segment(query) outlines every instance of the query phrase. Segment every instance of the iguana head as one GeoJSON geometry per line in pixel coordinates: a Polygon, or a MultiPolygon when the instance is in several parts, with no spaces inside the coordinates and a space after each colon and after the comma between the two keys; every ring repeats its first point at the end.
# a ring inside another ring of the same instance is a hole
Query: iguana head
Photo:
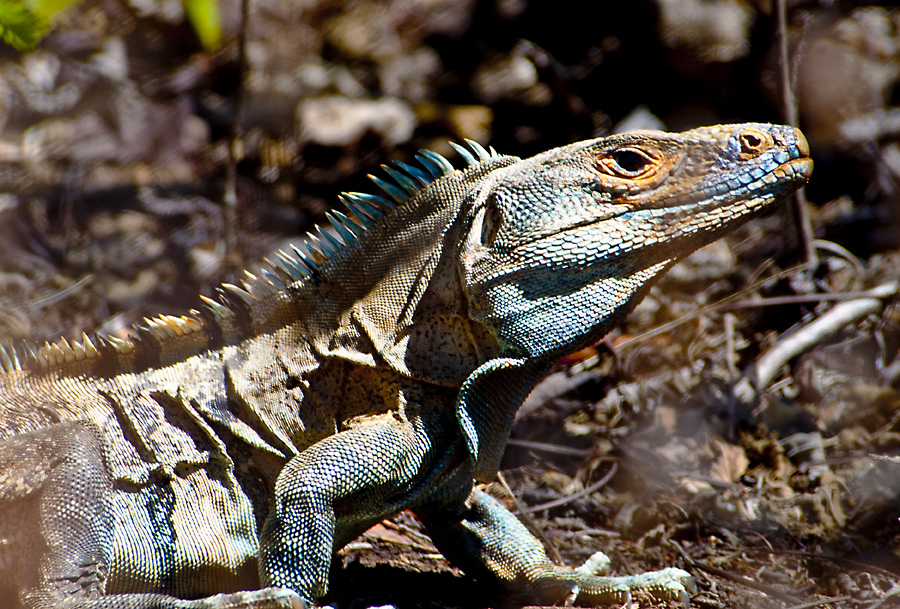
{"type": "Polygon", "coordinates": [[[757,124],[744,124],[701,128],[679,134],[639,131],[572,144],[497,170],[483,181],[472,214],[472,224],[461,252],[461,265],[471,316],[490,327],[510,356],[557,356],[599,339],[636,304],[655,276],[677,260],[711,241],[807,182],[813,167],[804,135],[792,127],[757,124]]]}

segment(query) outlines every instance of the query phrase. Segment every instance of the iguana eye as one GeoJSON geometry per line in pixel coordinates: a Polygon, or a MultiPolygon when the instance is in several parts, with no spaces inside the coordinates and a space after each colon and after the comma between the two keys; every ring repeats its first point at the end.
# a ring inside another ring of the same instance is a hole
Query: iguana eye
{"type": "Polygon", "coordinates": [[[647,173],[656,166],[655,160],[641,150],[634,148],[623,148],[614,151],[604,158],[601,163],[606,172],[617,177],[628,178],[634,178],[639,177],[647,173]]]}

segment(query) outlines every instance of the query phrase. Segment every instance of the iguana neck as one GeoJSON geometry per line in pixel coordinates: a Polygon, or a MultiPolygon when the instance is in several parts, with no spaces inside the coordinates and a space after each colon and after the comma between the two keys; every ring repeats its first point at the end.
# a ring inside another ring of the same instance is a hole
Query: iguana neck
{"type": "Polygon", "coordinates": [[[480,162],[442,178],[417,192],[379,223],[371,227],[354,243],[341,250],[324,265],[314,287],[305,285],[292,293],[298,309],[303,312],[306,335],[320,355],[344,357],[369,365],[386,364],[403,374],[445,385],[460,385],[470,371],[488,358],[496,355],[496,342],[483,325],[469,319],[467,302],[458,265],[460,244],[471,220],[469,213],[479,196],[483,179],[494,170],[516,163],[518,158],[497,156],[480,162]],[[457,360],[456,364],[446,364],[448,347],[457,360]]]}

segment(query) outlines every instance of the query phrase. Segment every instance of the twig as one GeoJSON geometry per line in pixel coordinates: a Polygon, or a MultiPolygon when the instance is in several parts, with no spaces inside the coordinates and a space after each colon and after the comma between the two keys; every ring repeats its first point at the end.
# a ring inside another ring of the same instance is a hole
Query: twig
{"type": "Polygon", "coordinates": [[[530,513],[552,508],[570,503],[599,489],[607,484],[617,472],[618,464],[614,461],[609,471],[603,478],[578,492],[541,504],[524,508],[519,508],[520,512],[525,511],[530,513]]]}
{"type": "MultiPolygon", "coordinates": [[[[897,573],[891,571],[885,568],[880,567],[874,564],[856,560],[841,556],[829,554],[825,554],[821,552],[811,552],[807,550],[796,550],[782,549],[780,553],[803,557],[809,560],[827,560],[831,562],[846,565],[863,572],[872,573],[877,573],[883,577],[890,580],[897,578],[897,573]]],[[[837,462],[837,460],[833,459],[829,462],[837,462]]]]}
{"type": "Polygon", "coordinates": [[[54,304],[60,301],[89,284],[95,279],[94,275],[87,275],[72,284],[53,293],[43,296],[31,301],[30,306],[35,309],[39,306],[54,304]]]}
{"type": "Polygon", "coordinates": [[[826,598],[797,605],[791,606],[785,609],[810,609],[815,607],[832,603],[844,602],[853,598],[850,596],[842,596],[838,597],[826,598]]]}
{"type": "Polygon", "coordinates": [[[701,570],[731,582],[741,584],[752,589],[768,595],[783,602],[792,603],[799,603],[800,599],[782,592],[774,587],[763,584],[749,578],[709,565],[698,562],[692,559],[688,559],[687,567],[701,570]]]}
{"type": "MultiPolygon", "coordinates": [[[[698,562],[685,552],[681,545],[671,540],[666,541],[666,546],[672,548],[680,554],[688,567],[698,569],[734,582],[745,585],[751,588],[767,594],[784,602],[799,603],[798,599],[783,593],[771,587],[759,583],[739,575],[732,574],[728,572],[706,564],[698,562]]],[[[835,597],[817,600],[804,603],[791,605],[788,609],[808,609],[830,603],[844,602],[852,597],[835,597]]],[[[763,536],[759,536],[768,546],[771,551],[771,545],[763,536]]],[[[801,554],[797,552],[786,551],[790,554],[801,554]]],[[[820,557],[818,554],[814,555],[803,553],[805,555],[820,557]]],[[[873,606],[867,609],[874,609],[873,606]]]]}
{"type": "Polygon", "coordinates": [[[736,351],[735,330],[737,320],[735,316],[729,312],[724,315],[724,320],[726,343],[726,359],[727,369],[730,375],[735,376],[737,372],[737,366],[738,356],[736,351]]]}
{"type": "Polygon", "coordinates": [[[752,385],[759,391],[769,385],[777,372],[786,362],[850,324],[865,316],[878,311],[882,306],[882,300],[896,293],[898,289],[898,282],[888,282],[877,287],[869,292],[869,297],[851,300],[838,304],[817,319],[811,322],[791,335],[778,341],[757,360],[754,371],[750,372],[752,385]]]}
{"type": "Polygon", "coordinates": [[[852,265],[853,265],[856,270],[861,272],[864,270],[864,266],[861,260],[844,247],[834,242],[822,239],[815,239],[813,242],[813,246],[818,250],[820,249],[825,250],[845,260],[852,265]]]}
{"type": "Polygon", "coordinates": [[[717,310],[724,310],[728,303],[733,301],[743,294],[751,292],[771,282],[780,280],[803,269],[799,267],[792,267],[769,277],[759,280],[737,293],[728,296],[715,303],[697,309],[688,314],[661,325],[635,336],[631,337],[616,344],[614,354],[619,353],[628,348],[654,337],[672,330],[697,318],[717,310]]]}
{"type": "Polygon", "coordinates": [[[595,451],[588,449],[579,449],[557,444],[518,439],[510,439],[507,443],[508,446],[514,446],[547,453],[585,458],[593,456],[595,451]]]}
{"type": "Polygon", "coordinates": [[[792,126],[796,126],[798,121],[798,114],[792,84],[792,76],[789,64],[789,54],[786,0],[776,0],[776,8],[777,20],[776,25],[777,31],[780,71],[782,102],[782,110],[786,121],[792,126]]]}
{"type": "Polygon", "coordinates": [[[249,0],[241,0],[241,19],[238,34],[238,50],[237,65],[239,82],[234,98],[235,103],[231,126],[231,138],[229,148],[229,156],[226,167],[226,181],[223,195],[224,211],[224,238],[227,263],[238,262],[238,247],[237,240],[238,218],[237,181],[237,164],[243,157],[243,120],[245,103],[244,80],[247,63],[246,45],[249,14],[249,0]]]}
{"type": "Polygon", "coordinates": [[[844,301],[869,298],[880,298],[878,288],[857,292],[825,293],[762,298],[763,299],[740,301],[729,304],[721,304],[716,308],[721,311],[729,311],[739,309],[781,305],[831,301],[837,300],[844,301]]]}
{"type": "Polygon", "coordinates": [[[867,609],[876,609],[881,606],[889,599],[896,596],[900,595],[900,584],[894,584],[891,589],[886,592],[882,597],[867,607],[867,609]]]}
{"type": "MultiPolygon", "coordinates": [[[[790,126],[798,127],[798,115],[796,101],[793,91],[788,51],[788,40],[786,0],[776,0],[777,26],[783,111],[785,119],[790,126]]],[[[804,188],[799,188],[794,197],[793,214],[797,239],[802,249],[802,254],[808,267],[812,270],[818,263],[816,250],[813,244],[814,237],[810,218],[807,209],[807,204],[804,188]]]]}
{"type": "MultiPolygon", "coordinates": [[[[740,293],[732,295],[712,304],[706,306],[638,335],[629,338],[616,345],[616,351],[620,353],[624,350],[637,345],[658,335],[672,331],[681,325],[714,311],[728,311],[746,308],[836,300],[854,302],[861,300],[870,302],[867,306],[871,306],[871,299],[884,299],[897,291],[897,283],[889,283],[866,291],[858,292],[816,294],[776,297],[754,300],[735,301],[741,294],[748,292],[773,279],[767,278],[757,282],[740,293]]],[[[779,278],[797,269],[796,268],[777,274],[779,278]]],[[[823,317],[834,314],[830,311],[823,317]]],[[[861,313],[857,319],[867,314],[861,313]]],[[[842,306],[836,305],[835,310],[842,306]]]]}
{"type": "Polygon", "coordinates": [[[818,318],[789,335],[779,340],[763,354],[747,369],[742,377],[734,386],[734,394],[743,404],[749,404],[755,401],[757,393],[768,388],[777,371],[791,359],[843,328],[861,318],[882,308],[882,300],[896,293],[900,284],[896,282],[888,282],[868,291],[865,297],[842,302],[818,318]]]}

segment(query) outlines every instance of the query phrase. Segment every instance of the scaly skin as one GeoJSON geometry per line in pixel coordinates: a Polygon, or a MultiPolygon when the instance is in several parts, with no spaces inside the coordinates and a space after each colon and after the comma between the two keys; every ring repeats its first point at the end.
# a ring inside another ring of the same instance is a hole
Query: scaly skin
{"type": "Polygon", "coordinates": [[[678,259],[718,237],[803,185],[813,169],[804,136],[790,127],[750,124],[708,127],[679,134],[636,132],[572,144],[525,160],[490,153],[473,144],[467,169],[454,171],[442,157],[423,152],[419,167],[387,168],[396,183],[378,182],[399,205],[364,194],[345,196],[355,220],[338,215],[332,222],[340,239],[282,259],[267,276],[231,286],[187,316],[150,318],[128,342],[106,336],[59,342],[36,349],[0,348],[0,590],[26,608],[265,608],[309,605],[325,594],[331,554],[373,524],[404,509],[414,509],[445,554],[469,572],[500,583],[525,602],[621,602],[637,589],[661,598],[686,599],[690,576],[677,568],[617,579],[596,574],[607,562],[599,554],[577,569],[552,565],[540,545],[513,516],[472,484],[495,477],[517,407],[557,359],[601,338],[636,305],[656,277],[678,259]]]}

